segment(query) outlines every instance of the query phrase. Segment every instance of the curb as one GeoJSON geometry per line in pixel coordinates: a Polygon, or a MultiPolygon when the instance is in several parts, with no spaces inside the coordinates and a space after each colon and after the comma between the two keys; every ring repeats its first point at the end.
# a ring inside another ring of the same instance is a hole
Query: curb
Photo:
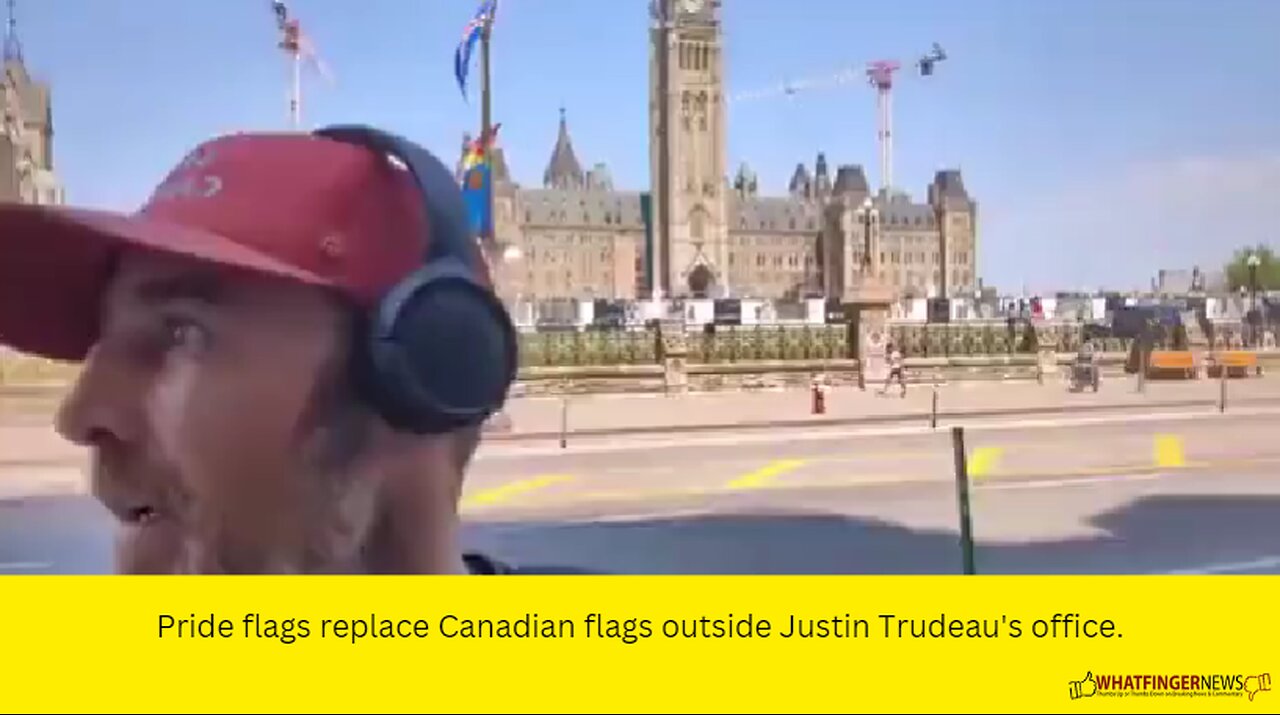
{"type": "MultiPolygon", "coordinates": [[[[931,412],[924,411],[903,414],[838,418],[780,420],[629,427],[571,429],[566,432],[548,431],[521,433],[492,432],[484,435],[485,441],[502,442],[525,442],[555,440],[565,437],[594,438],[620,436],[737,431],[751,431],[808,427],[873,426],[931,421],[931,412]]],[[[1218,407],[1216,400],[1199,399],[1155,403],[1127,403],[1103,405],[1075,405],[1055,407],[1011,408],[939,411],[937,415],[939,423],[948,419],[1060,415],[1065,414],[1148,411],[1202,407],[1218,407]]],[[[1279,398],[1237,398],[1232,404],[1268,405],[1280,403],[1279,398]]]]}

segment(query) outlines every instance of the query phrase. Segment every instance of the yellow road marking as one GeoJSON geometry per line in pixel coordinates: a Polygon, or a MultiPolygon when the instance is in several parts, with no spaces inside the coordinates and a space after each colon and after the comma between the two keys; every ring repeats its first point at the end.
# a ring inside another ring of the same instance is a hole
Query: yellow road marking
{"type": "MultiPolygon", "coordinates": [[[[736,490],[730,486],[659,487],[651,489],[624,489],[604,491],[554,493],[519,501],[503,508],[503,512],[517,513],[542,511],[550,508],[589,505],[594,503],[643,502],[670,498],[726,495],[736,490]]],[[[1010,477],[1019,477],[1018,482],[1031,483],[1048,479],[1063,479],[1114,476],[1175,474],[1216,469],[1251,468],[1273,464],[1280,465],[1280,456],[1188,462],[1174,472],[1148,464],[1119,465],[1095,468],[1047,470],[1004,475],[1010,477]]],[[[833,479],[819,484],[778,484],[774,488],[798,492],[809,492],[852,487],[897,484],[941,483],[937,474],[921,474],[913,475],[865,475],[833,479]]],[[[1002,483],[1010,480],[998,479],[1002,483]]]]}
{"type": "Polygon", "coordinates": [[[1176,435],[1156,435],[1154,449],[1156,466],[1164,468],[1175,468],[1182,467],[1185,463],[1185,459],[1182,440],[1176,435]]]}
{"type": "Polygon", "coordinates": [[[806,464],[806,460],[790,459],[771,462],[762,468],[742,476],[730,482],[728,486],[731,489],[750,489],[763,487],[780,475],[793,471],[806,464]]]}
{"type": "MultiPolygon", "coordinates": [[[[947,466],[949,475],[953,457],[949,440],[935,449],[921,448],[911,450],[834,452],[806,457],[806,465],[835,464],[872,464],[880,462],[908,462],[943,461],[947,466]]],[[[1036,455],[1041,461],[1049,463],[1060,461],[1063,453],[1074,449],[1071,445],[1060,440],[1034,441],[1019,440],[999,450],[1002,457],[1011,450],[1022,456],[1032,452],[1051,452],[1050,454],[1036,455]]],[[[688,471],[687,466],[678,464],[646,464],[632,459],[623,466],[604,467],[600,471],[611,475],[641,477],[656,474],[684,473],[688,471]]],[[[697,459],[699,468],[714,467],[716,471],[735,472],[739,470],[749,470],[761,460],[734,456],[724,457],[711,456],[697,459]]],[[[1122,448],[1116,452],[1142,454],[1149,443],[1150,435],[1142,434],[1126,440],[1122,448]]],[[[881,466],[871,466],[872,469],[881,470],[881,466]]],[[[497,475],[497,471],[487,472],[497,475]]]]}
{"type": "Polygon", "coordinates": [[[528,479],[520,480],[497,487],[480,491],[464,499],[462,503],[463,508],[491,504],[504,501],[519,495],[539,490],[560,483],[571,480],[572,476],[564,475],[545,475],[528,479]]]}
{"type": "Polygon", "coordinates": [[[980,478],[990,475],[995,469],[998,464],[1003,453],[1003,449],[996,447],[980,447],[975,449],[969,459],[968,470],[970,478],[980,478]]]}

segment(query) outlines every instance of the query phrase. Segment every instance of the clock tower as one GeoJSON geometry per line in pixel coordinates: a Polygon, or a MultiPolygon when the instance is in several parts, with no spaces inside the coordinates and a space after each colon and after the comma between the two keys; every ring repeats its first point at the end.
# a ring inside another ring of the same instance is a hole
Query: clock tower
{"type": "Polygon", "coordinates": [[[653,270],[662,297],[723,297],[729,294],[727,202],[726,193],[726,134],[722,32],[719,0],[652,0],[650,116],[651,173],[654,223],[653,270]]]}

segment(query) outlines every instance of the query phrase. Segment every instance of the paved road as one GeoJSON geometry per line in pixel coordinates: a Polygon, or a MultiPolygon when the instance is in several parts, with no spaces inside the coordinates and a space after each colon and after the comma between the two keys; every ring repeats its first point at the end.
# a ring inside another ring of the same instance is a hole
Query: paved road
{"type": "MultiPolygon", "coordinates": [[[[948,573],[960,570],[951,434],[912,428],[706,435],[639,439],[560,450],[556,445],[494,445],[482,453],[466,492],[469,544],[518,563],[621,573],[948,573]]],[[[1280,573],[1280,414],[1259,409],[1252,413],[1082,417],[971,424],[966,431],[966,452],[974,478],[973,509],[979,567],[983,573],[1141,573],[1183,570],[1280,573]]],[[[0,500],[0,573],[94,573],[109,569],[109,525],[100,511],[82,495],[0,500]]]]}
{"type": "MultiPolygon", "coordinates": [[[[904,398],[893,392],[881,397],[875,384],[864,392],[852,387],[833,387],[827,395],[825,413],[813,415],[810,391],[802,389],[775,391],[730,391],[676,395],[589,394],[557,398],[531,397],[510,400],[506,413],[492,424],[492,440],[557,437],[563,427],[574,441],[612,439],[620,432],[705,431],[708,427],[774,429],[781,423],[814,427],[829,423],[926,424],[933,409],[934,389],[924,386],[913,386],[904,398]]],[[[1214,407],[1220,399],[1222,383],[1209,379],[1189,381],[1150,380],[1140,393],[1135,378],[1123,377],[1106,382],[1101,392],[1070,393],[1057,378],[1040,385],[1033,382],[1000,383],[979,381],[948,383],[937,388],[937,408],[943,421],[972,420],[976,414],[1089,413],[1124,410],[1129,412],[1214,407]]],[[[0,427],[45,431],[56,400],[52,393],[16,394],[0,391],[0,427]]],[[[1280,377],[1269,377],[1229,381],[1227,391],[1230,408],[1280,404],[1280,377]]],[[[42,448],[50,453],[67,450],[54,443],[42,448]]],[[[24,440],[41,439],[41,434],[28,433],[24,440]]],[[[5,442],[0,428],[0,450],[5,442]]]]}

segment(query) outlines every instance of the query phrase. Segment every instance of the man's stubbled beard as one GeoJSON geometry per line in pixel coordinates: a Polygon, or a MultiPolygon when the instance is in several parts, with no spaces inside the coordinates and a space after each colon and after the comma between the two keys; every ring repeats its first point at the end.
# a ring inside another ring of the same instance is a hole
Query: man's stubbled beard
{"type": "Polygon", "coordinates": [[[301,546],[290,546],[268,553],[256,548],[240,548],[221,540],[215,544],[187,542],[184,562],[193,573],[254,574],[357,573],[364,571],[360,553],[374,522],[380,483],[379,476],[370,472],[368,456],[374,439],[376,416],[361,401],[347,378],[345,363],[338,356],[320,372],[295,430],[294,453],[302,503],[296,505],[302,523],[301,546]]]}
{"type": "Polygon", "coordinates": [[[366,460],[372,447],[376,417],[357,397],[345,380],[339,380],[337,389],[324,399],[319,419],[301,447],[304,463],[315,481],[308,493],[313,499],[307,504],[308,532],[307,547],[302,567],[305,572],[361,571],[359,555],[373,527],[381,484],[380,476],[371,472],[371,460],[366,460]]]}

